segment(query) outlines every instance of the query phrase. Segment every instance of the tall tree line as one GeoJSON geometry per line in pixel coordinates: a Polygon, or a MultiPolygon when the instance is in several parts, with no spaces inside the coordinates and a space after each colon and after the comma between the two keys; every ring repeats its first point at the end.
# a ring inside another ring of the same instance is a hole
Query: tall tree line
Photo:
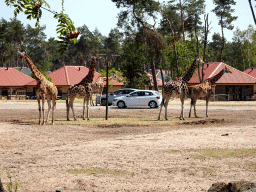
{"type": "MultiPolygon", "coordinates": [[[[0,23],[0,66],[7,66],[26,65],[18,63],[14,60],[16,53],[15,47],[21,44],[25,46],[32,59],[40,70],[45,72],[49,70],[54,70],[64,65],[83,65],[88,66],[91,56],[96,53],[105,54],[119,55],[111,67],[122,71],[128,82],[127,86],[134,87],[149,83],[145,68],[150,68],[156,85],[156,80],[154,70],[160,68],[170,70],[173,78],[184,74],[196,55],[203,56],[206,62],[211,62],[222,61],[240,70],[243,70],[249,67],[254,67],[256,63],[255,30],[253,26],[248,26],[248,30],[242,31],[238,28],[235,30],[234,37],[231,42],[227,42],[223,30],[225,28],[231,30],[235,27],[231,23],[237,18],[232,15],[235,2],[234,0],[214,0],[215,8],[212,10],[218,18],[222,34],[214,33],[212,37],[208,37],[211,27],[209,25],[210,21],[201,21],[201,16],[206,15],[205,10],[205,0],[172,0],[162,4],[155,0],[112,0],[120,10],[117,27],[111,30],[108,36],[103,36],[97,28],[91,32],[86,25],[87,24],[76,28],[80,33],[76,43],[73,41],[65,42],[67,49],[61,53],[57,51],[62,45],[56,42],[54,38],[47,39],[44,33],[44,27],[37,27],[25,26],[19,21],[15,19],[8,21],[2,19],[0,23]],[[162,15],[160,22],[156,23],[159,19],[159,15],[162,15]],[[153,24],[149,22],[149,20],[154,20],[153,24]]],[[[104,61],[97,68],[97,72],[104,68],[104,61]]]]}

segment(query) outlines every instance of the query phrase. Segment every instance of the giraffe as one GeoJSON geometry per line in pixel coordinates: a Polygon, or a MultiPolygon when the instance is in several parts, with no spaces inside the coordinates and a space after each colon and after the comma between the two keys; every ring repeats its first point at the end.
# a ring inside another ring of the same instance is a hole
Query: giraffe
{"type": "Polygon", "coordinates": [[[68,89],[66,100],[67,115],[67,119],[69,122],[69,108],[71,108],[73,113],[74,120],[76,120],[76,118],[73,107],[74,100],[76,97],[83,98],[84,98],[83,105],[83,120],[85,120],[85,103],[86,101],[87,114],[87,118],[89,121],[89,106],[88,106],[91,94],[92,94],[92,84],[94,76],[95,71],[96,63],[100,58],[96,56],[94,57],[92,57],[92,59],[89,70],[88,74],[86,75],[84,79],[82,79],[79,83],[72,86],[68,89]]]}
{"type": "Polygon", "coordinates": [[[37,68],[31,59],[24,50],[24,52],[22,52],[18,51],[17,58],[15,59],[20,60],[25,59],[25,60],[29,67],[33,75],[37,82],[36,91],[36,97],[38,102],[39,118],[39,125],[44,124],[42,125],[47,124],[49,116],[49,113],[51,109],[51,99],[52,101],[52,123],[54,126],[54,109],[56,106],[56,101],[58,93],[58,91],[56,87],[52,82],[48,81],[45,77],[37,68]],[[47,114],[46,121],[44,121],[44,105],[45,99],[47,99],[48,105],[48,110],[47,114]],[[41,122],[41,111],[43,115],[43,119],[41,122]],[[40,97],[42,100],[42,105],[41,107],[40,101],[40,97]]]}
{"type": "Polygon", "coordinates": [[[196,112],[196,108],[195,108],[197,100],[200,97],[205,97],[206,99],[206,117],[208,117],[208,105],[209,99],[212,93],[212,90],[213,86],[217,80],[218,81],[224,74],[225,73],[232,73],[225,65],[225,68],[224,68],[217,74],[216,75],[205,80],[201,83],[197,85],[191,87],[191,102],[190,106],[189,117],[191,116],[191,110],[193,105],[194,107],[194,113],[195,117],[197,117],[196,112]]]}
{"type": "MultiPolygon", "coordinates": [[[[96,81],[95,80],[92,84],[92,87],[93,93],[96,93],[96,99],[97,97],[98,92],[100,95],[100,103],[101,101],[102,93],[104,89],[104,82],[106,78],[106,77],[99,76],[96,81]]],[[[92,97],[92,93],[90,99],[90,103],[93,107],[94,105],[94,103],[92,97]]],[[[97,107],[97,103],[96,101],[96,105],[97,107]]]]}
{"type": "Polygon", "coordinates": [[[159,113],[158,120],[160,120],[161,111],[164,104],[165,110],[165,119],[168,120],[167,117],[167,111],[168,103],[171,97],[176,97],[180,98],[181,102],[181,109],[180,120],[185,120],[183,113],[184,103],[185,96],[188,94],[188,89],[187,85],[188,81],[192,78],[194,72],[199,62],[200,63],[204,63],[199,56],[196,56],[196,57],[193,62],[189,69],[185,74],[184,76],[176,78],[176,80],[171,82],[171,83],[164,85],[163,90],[163,99],[161,104],[159,113]]]}

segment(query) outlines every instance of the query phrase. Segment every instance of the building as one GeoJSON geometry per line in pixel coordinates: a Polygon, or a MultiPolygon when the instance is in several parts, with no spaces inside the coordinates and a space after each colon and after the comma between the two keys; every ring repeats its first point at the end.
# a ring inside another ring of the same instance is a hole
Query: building
{"type": "MultiPolygon", "coordinates": [[[[233,73],[227,73],[225,74],[217,81],[215,86],[213,90],[213,98],[216,100],[225,100],[236,101],[247,100],[251,99],[254,95],[256,82],[256,78],[248,74],[238,70],[224,63],[220,62],[212,62],[214,63],[210,63],[204,64],[204,79],[206,79],[214,76],[215,75],[226,66],[233,73]]],[[[199,83],[198,70],[196,70],[193,76],[188,83],[189,86],[194,85],[199,83]]],[[[202,66],[199,68],[201,73],[202,70],[202,66]]]]}
{"type": "Polygon", "coordinates": [[[33,81],[34,81],[34,79],[27,75],[13,68],[9,67],[1,67],[0,70],[0,99],[25,99],[28,91],[26,86],[25,85],[33,81]]]}
{"type": "MultiPolygon", "coordinates": [[[[255,78],[256,78],[256,68],[249,68],[244,71],[243,72],[255,78]]],[[[253,95],[255,99],[256,97],[256,83],[254,86],[254,95],[253,95]]]]}

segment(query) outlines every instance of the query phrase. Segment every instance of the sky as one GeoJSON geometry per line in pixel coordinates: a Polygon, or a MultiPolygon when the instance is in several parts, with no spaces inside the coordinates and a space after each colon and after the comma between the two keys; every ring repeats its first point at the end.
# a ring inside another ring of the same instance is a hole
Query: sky
{"type": "MultiPolygon", "coordinates": [[[[96,28],[100,31],[103,36],[108,36],[110,30],[116,27],[117,21],[117,16],[120,11],[111,0],[65,0],[64,5],[65,13],[68,14],[74,23],[75,27],[80,27],[84,25],[88,27],[90,31],[94,31],[96,28]]],[[[225,37],[228,41],[232,41],[233,32],[237,27],[241,30],[246,30],[250,24],[256,28],[248,1],[246,0],[234,0],[238,3],[232,8],[236,11],[231,15],[239,17],[233,24],[235,27],[233,31],[225,29],[224,32],[225,37]]],[[[46,25],[46,30],[44,31],[48,37],[57,37],[56,31],[57,20],[53,18],[53,14],[47,11],[43,10],[43,14],[39,25],[46,25]]],[[[218,20],[214,13],[210,11],[214,8],[213,0],[206,0],[206,13],[209,13],[210,31],[209,38],[216,32],[221,34],[221,28],[218,24],[218,20]]],[[[3,18],[9,21],[14,16],[13,12],[14,8],[10,8],[5,4],[4,0],[0,0],[0,18],[3,18]]],[[[55,1],[46,0],[50,6],[52,11],[53,10],[60,13],[62,5],[61,7],[62,0],[53,0],[55,1]]],[[[35,25],[35,21],[31,20],[27,20],[25,14],[21,13],[16,17],[25,25],[30,24],[33,28],[35,25]]],[[[253,0],[252,2],[254,9],[256,15],[256,1],[253,0]]],[[[161,18],[157,18],[157,22],[159,22],[161,18]]],[[[163,3],[163,0],[159,1],[163,3]]]]}

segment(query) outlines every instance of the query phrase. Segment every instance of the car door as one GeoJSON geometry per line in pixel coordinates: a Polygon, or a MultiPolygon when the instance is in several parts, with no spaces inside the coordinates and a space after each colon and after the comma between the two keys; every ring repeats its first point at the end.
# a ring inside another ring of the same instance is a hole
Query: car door
{"type": "Polygon", "coordinates": [[[145,92],[146,93],[145,91],[141,91],[138,93],[137,102],[137,106],[143,106],[147,105],[146,100],[145,102],[146,98],[145,92]]]}
{"type": "Polygon", "coordinates": [[[148,106],[148,105],[152,98],[153,94],[152,92],[147,91],[146,90],[145,95],[143,98],[143,106],[148,106]]]}
{"type": "Polygon", "coordinates": [[[128,95],[127,96],[125,99],[126,106],[134,106],[138,105],[138,96],[139,98],[138,93],[137,91],[135,92],[134,92],[128,95]]]}

